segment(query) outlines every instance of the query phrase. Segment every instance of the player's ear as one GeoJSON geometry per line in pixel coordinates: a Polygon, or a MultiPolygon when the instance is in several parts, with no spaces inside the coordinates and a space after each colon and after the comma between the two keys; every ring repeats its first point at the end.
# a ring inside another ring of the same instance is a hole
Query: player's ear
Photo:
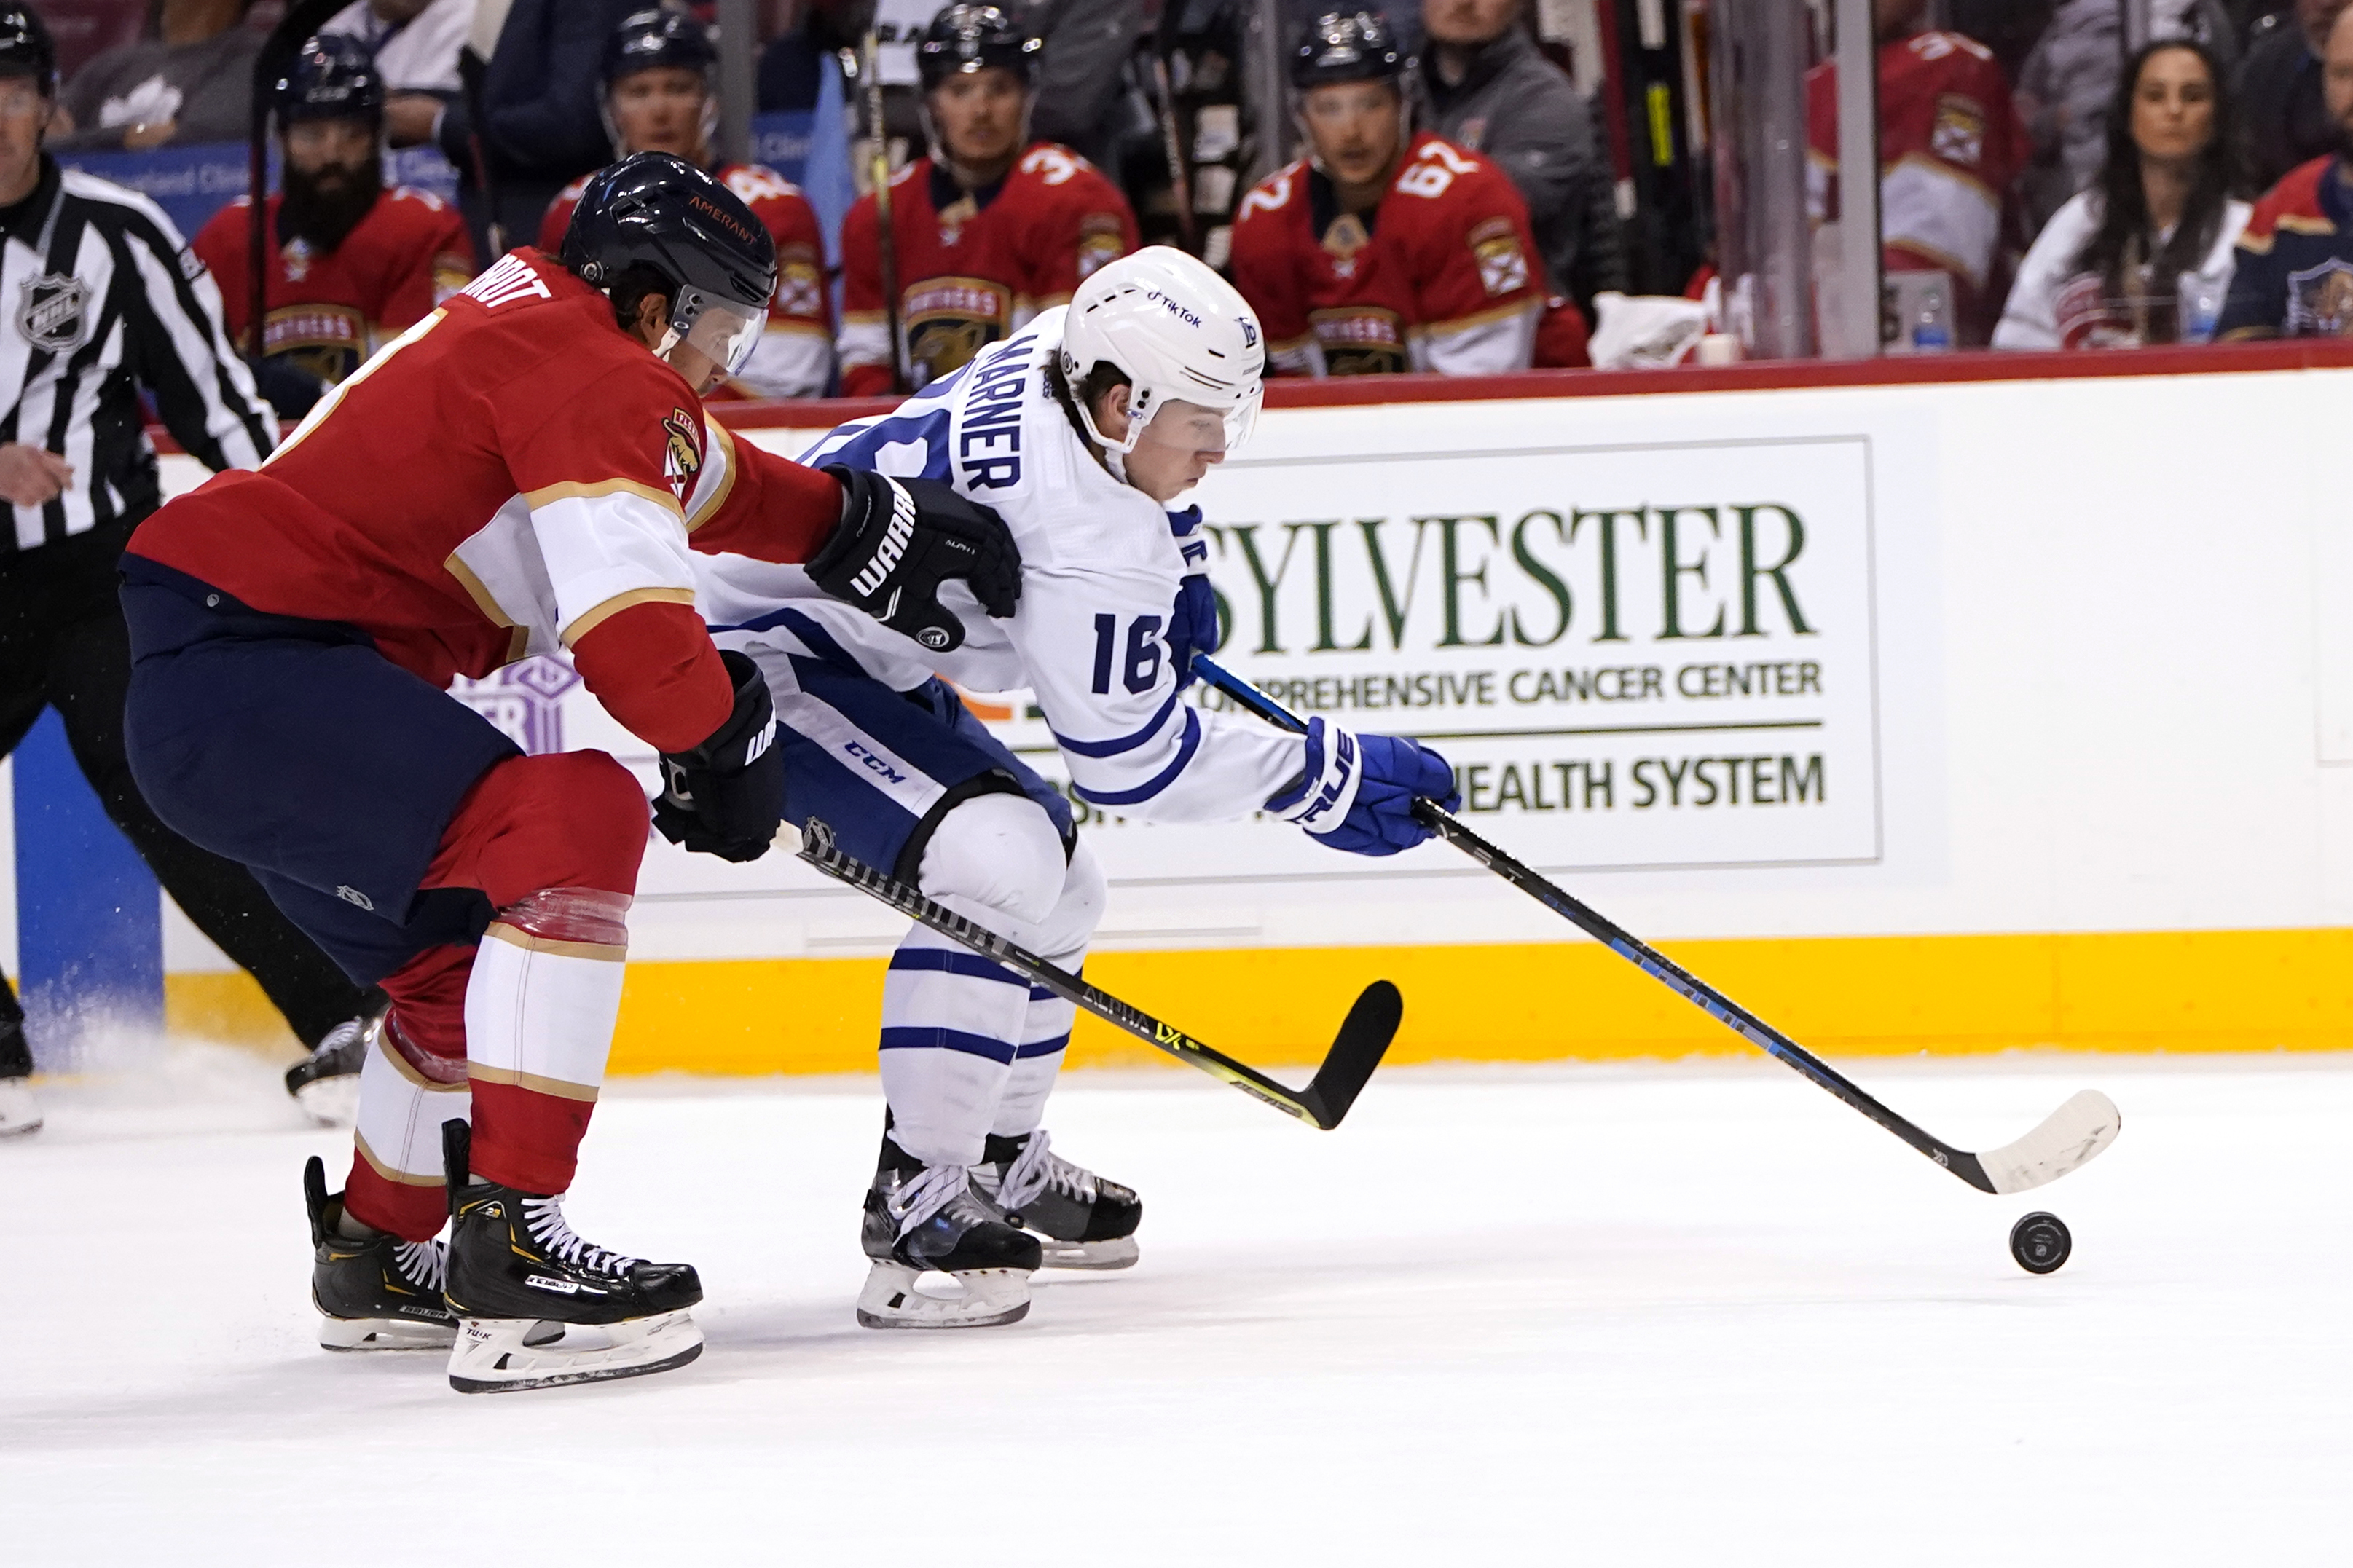
{"type": "Polygon", "coordinates": [[[633,322],[636,334],[650,347],[660,342],[668,330],[667,304],[659,293],[649,292],[640,296],[637,303],[633,322]]]}
{"type": "Polygon", "coordinates": [[[1125,439],[1129,420],[1127,407],[1130,387],[1126,382],[1116,382],[1094,394],[1091,409],[1097,429],[1113,441],[1125,439]]]}

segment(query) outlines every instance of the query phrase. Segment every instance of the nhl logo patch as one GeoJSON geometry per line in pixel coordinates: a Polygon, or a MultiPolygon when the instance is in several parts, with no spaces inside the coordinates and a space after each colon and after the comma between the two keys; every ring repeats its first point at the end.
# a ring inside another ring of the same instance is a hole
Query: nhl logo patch
{"type": "Polygon", "coordinates": [[[84,343],[90,333],[88,285],[70,274],[45,274],[24,282],[16,323],[20,335],[36,349],[54,354],[69,353],[84,343]]]}

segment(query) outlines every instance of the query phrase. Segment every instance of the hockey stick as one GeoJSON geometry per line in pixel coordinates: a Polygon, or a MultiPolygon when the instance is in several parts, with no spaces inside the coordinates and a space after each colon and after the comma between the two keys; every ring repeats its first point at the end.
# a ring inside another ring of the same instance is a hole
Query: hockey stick
{"type": "Polygon", "coordinates": [[[1185,159],[1180,129],[1166,57],[1155,49],[1153,67],[1158,121],[1177,211],[1179,233],[1185,249],[1197,255],[1198,236],[1190,178],[1185,159]]]}
{"type": "MultiPolygon", "coordinates": [[[[2011,1194],[2043,1185],[2086,1163],[2115,1140],[2121,1127],[2120,1114],[2111,1100],[2095,1089],[2080,1091],[2020,1140],[1981,1153],[1965,1151],[1936,1138],[1892,1110],[1781,1032],[1479,836],[1437,804],[1421,798],[1413,805],[1417,817],[1445,839],[1769,1055],[1780,1060],[1977,1189],[1991,1194],[2011,1194]]],[[[1198,654],[1191,667],[1203,679],[1264,721],[1293,732],[1304,731],[1304,723],[1251,685],[1198,654]]]]}
{"type": "Polygon", "coordinates": [[[1401,999],[1395,986],[1384,979],[1366,987],[1350,1009],[1329,1052],[1304,1089],[1293,1090],[1028,952],[838,848],[828,825],[812,817],[804,827],[800,858],[823,873],[870,895],[1097,1016],[1188,1064],[1320,1130],[1336,1129],[1382,1058],[1401,1019],[1401,999]]]}
{"type": "Polygon", "coordinates": [[[870,127],[870,183],[873,190],[878,235],[878,272],[884,300],[893,393],[908,385],[902,349],[902,305],[891,181],[890,142],[885,123],[885,103],[880,72],[880,40],[875,27],[870,25],[864,36],[860,59],[860,86],[870,127]]]}

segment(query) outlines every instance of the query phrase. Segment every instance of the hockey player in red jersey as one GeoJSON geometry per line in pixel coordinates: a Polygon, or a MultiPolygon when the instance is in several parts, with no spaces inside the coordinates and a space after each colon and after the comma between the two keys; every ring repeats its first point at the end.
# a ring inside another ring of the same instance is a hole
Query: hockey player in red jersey
{"type": "MultiPolygon", "coordinates": [[[[818,396],[827,392],[832,371],[832,329],[824,266],[824,245],[817,216],[800,190],[765,164],[720,162],[710,146],[716,118],[716,52],[701,24],[679,11],[649,8],[624,17],[607,43],[601,73],[606,117],[619,157],[648,151],[667,153],[708,170],[748,205],[768,232],[777,252],[778,287],[769,308],[766,331],[743,371],[723,380],[707,399],[818,396]]],[[[539,247],[556,254],[587,176],[566,187],[550,205],[540,228],[539,247]]]]}
{"type": "MultiPolygon", "coordinates": [[[[1955,284],[1958,342],[1974,346],[1987,342],[2000,310],[1999,250],[2008,192],[2031,155],[2030,141],[1999,64],[1988,47],[1957,33],[1918,30],[1926,0],[1873,0],[1878,34],[1880,209],[1884,268],[1890,272],[1945,272],[1955,284]]],[[[1809,73],[1809,206],[1817,223],[1837,220],[1838,136],[1836,65],[1826,62],[1809,73]]]]}
{"type": "Polygon", "coordinates": [[[659,752],[665,782],[654,826],[689,848],[749,860],[767,849],[784,804],[768,692],[746,659],[717,651],[694,610],[691,548],[805,563],[811,581],[938,649],[958,647],[963,626],[938,602],[943,578],[961,577],[989,614],[1013,612],[1018,557],[997,516],[940,486],[802,467],[732,440],[706,419],[698,397],[759,341],[776,279],[773,247],[750,210],[703,171],[647,153],[591,181],[561,256],[513,251],[334,390],[259,471],[221,475],[142,524],[121,562],[134,666],[126,717],[133,770],[159,815],[195,841],[250,866],[279,905],[355,978],[381,982],[394,1005],[363,1071],[356,1156],[345,1193],[330,1197],[316,1162],[307,1175],[322,1342],[342,1350],[452,1341],[451,1382],[468,1392],[659,1372],[697,1353],[695,1271],[592,1247],[570,1228],[561,1207],[601,1079],[620,994],[627,916],[647,831],[647,796],[622,765],[597,751],[529,756],[443,688],[561,646],[612,717],[659,752]],[[523,1338],[541,1320],[575,1326],[553,1344],[523,1338]]]}
{"type": "Polygon", "coordinates": [[[1040,46],[995,5],[955,4],[936,15],[916,49],[932,154],[909,164],[889,182],[891,270],[898,287],[896,374],[877,198],[871,192],[854,204],[843,225],[844,318],[839,342],[843,395],[877,395],[916,389],[966,363],[984,346],[1011,335],[1043,310],[1066,302],[1081,279],[1137,246],[1137,226],[1123,195],[1084,158],[1058,143],[1027,142],[1034,58],[1040,46]]]}
{"type": "MultiPolygon", "coordinates": [[[[324,390],[350,375],[375,350],[424,317],[473,276],[474,255],[460,215],[427,193],[382,186],[383,83],[363,46],[348,37],[331,35],[310,40],[277,83],[273,100],[284,163],[283,190],[267,200],[264,255],[268,258],[261,385],[282,417],[300,418],[324,390]]],[[[194,239],[194,249],[220,283],[229,336],[244,342],[251,327],[251,199],[242,196],[216,213],[194,239]]]]}
{"type": "Polygon", "coordinates": [[[1486,159],[1427,132],[1409,137],[1403,60],[1382,13],[1326,14],[1310,26],[1292,55],[1291,79],[1300,96],[1300,122],[1313,153],[1254,186],[1238,207],[1231,275],[1268,331],[1270,366],[1278,374],[1323,375],[1429,370],[1456,375],[1528,369],[1546,300],[1525,205],[1510,179],[1486,159]]]}

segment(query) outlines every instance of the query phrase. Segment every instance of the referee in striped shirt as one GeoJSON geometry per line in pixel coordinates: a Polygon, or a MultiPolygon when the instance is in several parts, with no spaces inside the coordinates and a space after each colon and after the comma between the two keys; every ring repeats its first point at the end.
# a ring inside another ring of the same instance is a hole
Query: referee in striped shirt
{"type": "MultiPolygon", "coordinates": [[[[156,456],[144,433],[142,384],[182,447],[212,468],[257,466],[275,444],[277,425],[224,334],[217,287],[162,212],[142,195],[61,167],[41,146],[57,90],[54,42],[29,5],[0,0],[0,755],[13,750],[47,706],[58,708],[76,760],[107,811],[192,921],[258,980],[306,1046],[356,1065],[369,1000],[277,910],[245,868],[192,846],[164,826],[140,798],[126,760],[122,726],[131,658],[116,594],[116,562],[133,528],[161,503],[156,456]]],[[[0,975],[0,1136],[39,1127],[20,1005],[0,975]]]]}

